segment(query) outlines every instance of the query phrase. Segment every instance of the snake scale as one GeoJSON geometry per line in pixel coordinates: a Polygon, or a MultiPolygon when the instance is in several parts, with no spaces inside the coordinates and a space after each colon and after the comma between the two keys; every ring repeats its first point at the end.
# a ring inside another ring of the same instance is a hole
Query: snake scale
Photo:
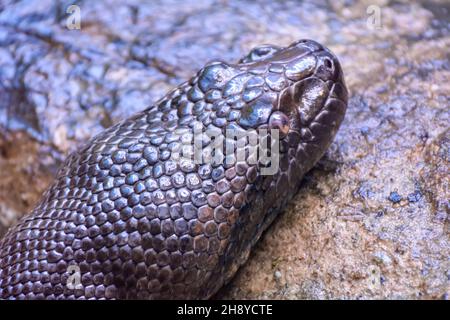
{"type": "Polygon", "coordinates": [[[45,193],[35,209],[11,228],[0,242],[0,299],[208,299],[228,282],[247,259],[252,248],[265,230],[295,194],[305,173],[320,159],[332,141],[344,117],[348,96],[341,67],[335,55],[314,40],[300,40],[286,47],[267,45],[256,47],[236,64],[215,61],[208,64],[188,81],[177,87],[149,108],[105,130],[68,157],[58,173],[55,181],[45,193]],[[256,159],[247,139],[229,137],[226,130],[264,132],[260,139],[268,146],[276,146],[278,156],[267,161],[256,159]],[[191,157],[175,157],[181,150],[192,155],[193,141],[200,145],[204,161],[200,162],[191,157]],[[219,141],[229,147],[225,153],[211,147],[219,141]],[[273,174],[262,174],[264,168],[274,165],[274,158],[277,162],[273,174]],[[236,157],[237,151],[243,151],[244,157],[236,157]],[[205,132],[216,132],[213,137],[205,132]]]}

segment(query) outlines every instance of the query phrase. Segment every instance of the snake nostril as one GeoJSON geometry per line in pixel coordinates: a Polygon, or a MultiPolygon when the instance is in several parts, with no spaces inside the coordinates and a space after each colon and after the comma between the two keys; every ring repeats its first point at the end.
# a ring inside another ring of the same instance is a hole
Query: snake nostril
{"type": "Polygon", "coordinates": [[[326,58],[324,61],[325,66],[329,69],[332,69],[333,65],[332,61],[330,59],[326,58]]]}

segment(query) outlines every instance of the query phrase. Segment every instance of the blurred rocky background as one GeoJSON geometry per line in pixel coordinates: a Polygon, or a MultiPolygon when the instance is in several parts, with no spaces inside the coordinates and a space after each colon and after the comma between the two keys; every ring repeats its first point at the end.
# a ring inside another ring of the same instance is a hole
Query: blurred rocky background
{"type": "Polygon", "coordinates": [[[214,59],[236,61],[254,46],[264,43],[284,45],[301,38],[315,39],[332,49],[341,59],[350,93],[347,116],[333,145],[320,163],[305,178],[302,189],[286,211],[265,234],[248,261],[232,282],[218,294],[216,298],[337,299],[395,299],[399,298],[450,299],[450,225],[449,220],[450,132],[450,4],[449,0],[409,1],[369,0],[315,1],[233,1],[165,0],[142,3],[138,1],[2,1],[0,5],[0,236],[24,214],[30,211],[50,182],[65,156],[97,132],[147,106],[178,84],[186,80],[207,62],[214,59]],[[74,29],[73,15],[66,10],[73,4],[80,9],[81,29],[74,29]]]}

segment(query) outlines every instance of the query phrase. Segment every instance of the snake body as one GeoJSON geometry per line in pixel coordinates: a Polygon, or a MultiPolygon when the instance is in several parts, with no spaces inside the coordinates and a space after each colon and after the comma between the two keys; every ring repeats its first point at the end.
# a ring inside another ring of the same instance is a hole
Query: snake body
{"type": "Polygon", "coordinates": [[[283,48],[269,45],[257,47],[235,65],[217,61],[208,64],[189,80],[173,90],[152,106],[100,133],[78,151],[70,155],[58,173],[55,181],[45,193],[35,209],[19,221],[0,242],[0,299],[207,299],[229,281],[247,259],[252,248],[263,232],[283,209],[296,192],[303,176],[321,157],[333,139],[344,117],[347,104],[347,91],[340,65],[335,55],[318,43],[310,40],[301,40],[283,48]],[[261,139],[279,148],[276,170],[270,174],[262,174],[263,169],[275,164],[255,158],[249,147],[249,139],[230,138],[226,130],[265,132],[261,139]],[[204,160],[200,162],[188,157],[180,157],[181,151],[192,154],[194,140],[200,147],[204,160]],[[218,140],[233,152],[211,151],[218,140]],[[237,151],[243,151],[244,158],[235,157],[237,151]],[[213,140],[206,132],[214,132],[213,140]]]}

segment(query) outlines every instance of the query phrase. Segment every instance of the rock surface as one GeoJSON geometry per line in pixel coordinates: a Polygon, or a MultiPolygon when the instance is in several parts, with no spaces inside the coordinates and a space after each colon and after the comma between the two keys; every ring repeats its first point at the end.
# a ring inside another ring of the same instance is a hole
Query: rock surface
{"type": "Polygon", "coordinates": [[[188,78],[209,60],[218,59],[235,62],[252,47],[262,43],[285,45],[299,38],[312,38],[330,47],[340,58],[351,95],[347,116],[334,143],[322,161],[305,178],[302,189],[286,211],[270,228],[233,281],[218,294],[216,298],[337,299],[421,298],[428,299],[448,299],[450,292],[450,178],[450,53],[450,4],[446,1],[279,1],[157,1],[144,5],[132,0],[127,3],[112,1],[78,2],[81,12],[81,30],[67,29],[69,2],[40,1],[28,2],[4,1],[0,6],[0,236],[22,215],[30,210],[48,185],[65,155],[97,132],[149,105],[170,89],[188,78]]]}

